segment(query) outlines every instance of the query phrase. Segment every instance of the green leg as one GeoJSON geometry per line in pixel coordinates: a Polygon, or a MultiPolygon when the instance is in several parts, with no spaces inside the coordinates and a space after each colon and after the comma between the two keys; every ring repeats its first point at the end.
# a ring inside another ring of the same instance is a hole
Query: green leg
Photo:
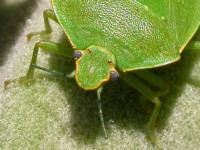
{"type": "Polygon", "coordinates": [[[160,77],[151,71],[147,70],[142,70],[140,71],[136,71],[135,73],[136,75],[150,84],[162,90],[164,90],[168,89],[169,85],[169,84],[160,77]]]}
{"type": "Polygon", "coordinates": [[[53,20],[58,23],[57,19],[53,11],[51,10],[45,10],[43,13],[45,28],[45,30],[40,32],[33,32],[27,35],[27,39],[29,40],[34,36],[39,35],[41,36],[50,34],[52,31],[52,29],[49,22],[49,19],[53,20]]]}
{"type": "Polygon", "coordinates": [[[150,102],[154,103],[155,105],[154,111],[153,112],[147,125],[147,133],[148,137],[151,141],[151,142],[155,144],[156,143],[155,128],[155,124],[157,117],[159,113],[160,107],[161,104],[159,99],[153,91],[144,83],[136,77],[131,75],[132,74],[121,74],[121,78],[129,85],[133,88],[137,90],[139,92],[150,102]]]}
{"type": "Polygon", "coordinates": [[[43,67],[41,67],[36,64],[38,53],[38,51],[40,48],[49,52],[64,56],[69,57],[71,58],[72,56],[73,50],[71,48],[64,46],[66,45],[53,43],[51,42],[42,41],[37,43],[36,43],[34,48],[32,57],[29,69],[25,77],[22,77],[18,79],[10,80],[6,80],[4,83],[4,89],[6,89],[8,85],[12,83],[17,81],[21,81],[21,82],[25,81],[30,78],[32,78],[34,74],[34,70],[35,68],[38,69],[48,72],[54,75],[57,75],[62,76],[66,78],[72,78],[74,77],[74,73],[72,73],[68,75],[64,73],[62,73],[52,70],[47,69],[43,67]]]}
{"type": "Polygon", "coordinates": [[[189,79],[184,79],[187,83],[197,87],[200,88],[200,80],[191,78],[187,78],[189,79]]]}
{"type": "Polygon", "coordinates": [[[105,128],[105,126],[103,114],[101,102],[101,97],[102,87],[98,89],[97,92],[97,101],[99,113],[102,127],[104,132],[104,135],[107,140],[108,137],[107,132],[105,128]]]}
{"type": "Polygon", "coordinates": [[[185,49],[188,50],[200,50],[200,41],[193,41],[189,42],[185,49]]]}
{"type": "Polygon", "coordinates": [[[72,50],[68,48],[61,44],[57,44],[52,42],[41,41],[41,42],[36,43],[34,48],[32,57],[29,69],[26,76],[27,78],[31,78],[32,77],[34,73],[34,69],[36,68],[39,69],[49,72],[53,74],[62,75],[62,73],[57,72],[46,69],[42,67],[36,65],[37,58],[38,54],[38,52],[40,48],[49,52],[54,53],[60,55],[66,56],[67,57],[71,57],[72,55],[72,50]]]}
{"type": "MultiPolygon", "coordinates": [[[[200,41],[192,41],[190,42],[189,42],[185,49],[185,50],[189,51],[192,50],[196,50],[200,51],[200,41]]],[[[200,87],[200,81],[198,80],[193,79],[189,78],[190,79],[186,79],[186,80],[188,83],[193,85],[197,87],[200,87]]]]}

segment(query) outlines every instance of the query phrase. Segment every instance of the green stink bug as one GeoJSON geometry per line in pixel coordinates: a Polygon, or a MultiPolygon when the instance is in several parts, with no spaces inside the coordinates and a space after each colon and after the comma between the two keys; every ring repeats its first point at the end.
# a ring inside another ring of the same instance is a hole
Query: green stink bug
{"type": "MultiPolygon", "coordinates": [[[[74,55],[76,59],[76,65],[75,78],[80,87],[86,90],[93,90],[98,89],[98,100],[100,99],[101,86],[111,78],[115,79],[118,75],[134,88],[141,92],[148,100],[156,104],[156,107],[148,125],[149,131],[153,130],[154,123],[158,113],[160,105],[159,96],[156,94],[139,80],[130,74],[125,74],[125,72],[132,71],[139,69],[151,68],[164,65],[175,61],[180,58],[180,54],[178,50],[177,42],[174,38],[171,29],[166,27],[165,22],[157,16],[137,2],[133,2],[126,0],[117,2],[112,0],[106,1],[81,1],[53,0],[52,3],[53,7],[53,11],[45,11],[45,19],[46,31],[38,34],[46,33],[50,33],[51,29],[48,23],[48,17],[59,23],[65,32],[75,50],[74,55]]],[[[45,69],[36,65],[36,60],[39,47],[68,57],[72,52],[58,44],[56,44],[49,42],[39,42],[35,46],[30,68],[26,77],[33,77],[34,68],[45,69]]],[[[147,81],[151,82],[162,89],[165,87],[165,83],[162,79],[147,71],[143,72],[144,77],[147,81]]],[[[106,135],[100,101],[98,101],[101,119],[105,134],[106,135]]],[[[33,33],[28,36],[30,37],[39,33],[33,33]]]]}

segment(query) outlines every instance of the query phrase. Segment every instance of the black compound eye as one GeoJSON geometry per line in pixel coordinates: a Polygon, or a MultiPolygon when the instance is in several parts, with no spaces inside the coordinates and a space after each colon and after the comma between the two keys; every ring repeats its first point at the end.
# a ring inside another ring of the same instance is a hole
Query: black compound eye
{"type": "Polygon", "coordinates": [[[74,51],[73,54],[74,59],[77,60],[78,59],[83,55],[81,51],[74,51]]]}
{"type": "Polygon", "coordinates": [[[119,73],[116,71],[111,71],[110,74],[110,80],[112,81],[116,81],[119,77],[119,73]]]}

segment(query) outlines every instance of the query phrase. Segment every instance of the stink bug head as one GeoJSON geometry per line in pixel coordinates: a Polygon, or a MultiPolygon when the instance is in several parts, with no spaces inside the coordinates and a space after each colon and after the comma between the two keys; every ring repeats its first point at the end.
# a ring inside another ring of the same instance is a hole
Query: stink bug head
{"type": "Polygon", "coordinates": [[[87,90],[93,90],[98,88],[105,82],[113,79],[113,77],[114,76],[114,78],[117,78],[117,76],[112,75],[114,74],[114,71],[117,74],[114,67],[115,67],[115,60],[114,56],[105,49],[100,47],[94,46],[92,46],[87,49],[88,50],[80,51],[75,51],[75,53],[81,52],[82,54],[82,56],[77,59],[76,62],[76,75],[75,73],[76,80],[79,86],[84,89],[87,90]]]}

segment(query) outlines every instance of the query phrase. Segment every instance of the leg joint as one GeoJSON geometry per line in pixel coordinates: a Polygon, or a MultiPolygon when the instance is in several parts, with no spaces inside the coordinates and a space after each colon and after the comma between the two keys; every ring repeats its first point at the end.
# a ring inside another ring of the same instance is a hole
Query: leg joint
{"type": "Polygon", "coordinates": [[[35,46],[36,49],[40,48],[45,47],[47,42],[43,41],[40,41],[36,43],[35,46]]]}
{"type": "Polygon", "coordinates": [[[44,10],[43,14],[44,16],[50,13],[52,13],[52,10],[50,9],[46,9],[48,10],[44,10]]]}
{"type": "Polygon", "coordinates": [[[48,9],[44,11],[43,14],[45,20],[48,20],[49,18],[57,22],[57,19],[54,13],[51,9],[48,9]]]}
{"type": "Polygon", "coordinates": [[[155,97],[157,98],[152,99],[151,102],[153,103],[158,107],[162,106],[161,105],[161,103],[159,99],[160,98],[155,97]]]}

